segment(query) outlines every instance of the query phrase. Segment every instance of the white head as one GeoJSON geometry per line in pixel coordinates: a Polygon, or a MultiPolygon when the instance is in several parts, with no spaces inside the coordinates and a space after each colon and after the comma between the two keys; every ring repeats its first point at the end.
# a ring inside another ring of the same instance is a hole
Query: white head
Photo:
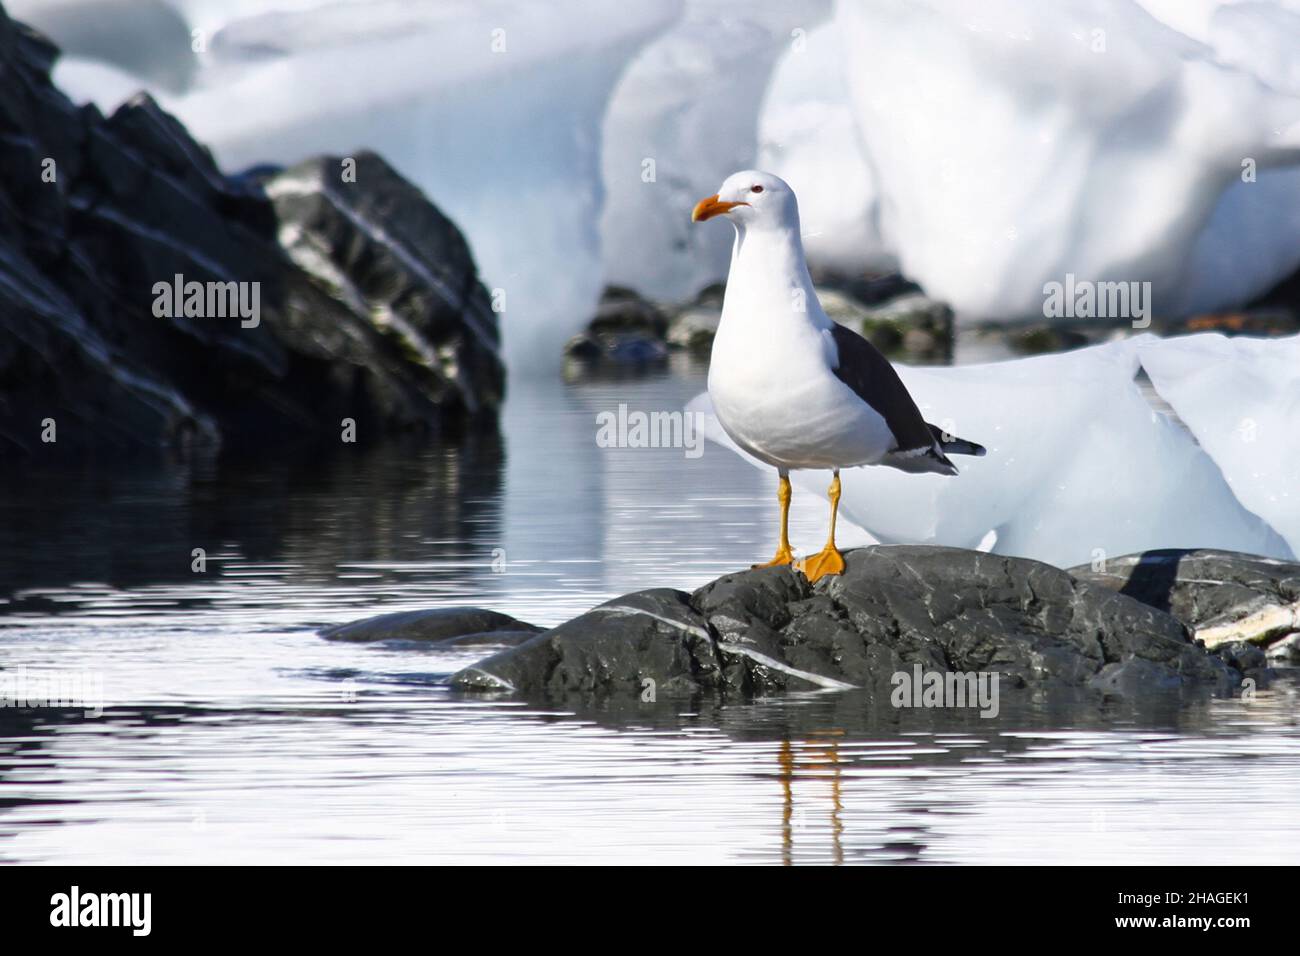
{"type": "Polygon", "coordinates": [[[793,229],[798,236],[799,222],[797,201],[791,187],[776,175],[755,170],[746,170],[732,174],[726,179],[717,193],[700,201],[693,209],[692,222],[698,222],[723,215],[739,228],[766,228],[793,229]]]}

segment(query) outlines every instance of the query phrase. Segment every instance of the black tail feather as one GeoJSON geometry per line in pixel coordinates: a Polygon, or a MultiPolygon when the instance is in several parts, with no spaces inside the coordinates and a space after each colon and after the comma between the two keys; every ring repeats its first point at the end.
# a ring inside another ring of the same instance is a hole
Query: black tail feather
{"type": "Polygon", "coordinates": [[[954,454],[980,457],[986,455],[986,448],[976,443],[947,434],[938,426],[930,423],[926,423],[935,440],[945,454],[954,454]]]}

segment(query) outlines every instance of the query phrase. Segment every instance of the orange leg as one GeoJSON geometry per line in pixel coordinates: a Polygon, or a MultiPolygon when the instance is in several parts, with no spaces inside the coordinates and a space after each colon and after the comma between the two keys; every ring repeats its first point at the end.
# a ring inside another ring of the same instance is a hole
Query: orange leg
{"type": "Polygon", "coordinates": [[[831,504],[830,528],[827,543],[823,550],[817,554],[805,558],[796,565],[799,570],[804,573],[810,582],[815,582],[825,575],[842,574],[846,567],[844,559],[835,544],[835,531],[838,508],[841,492],[841,484],[838,471],[836,469],[828,492],[831,504]]]}
{"type": "Polygon", "coordinates": [[[778,500],[780,504],[780,538],[776,554],[772,560],[763,564],[753,565],[754,569],[777,566],[787,566],[792,564],[794,559],[788,538],[788,515],[792,494],[791,485],[787,474],[781,473],[779,478],[778,495],[778,500]]]}

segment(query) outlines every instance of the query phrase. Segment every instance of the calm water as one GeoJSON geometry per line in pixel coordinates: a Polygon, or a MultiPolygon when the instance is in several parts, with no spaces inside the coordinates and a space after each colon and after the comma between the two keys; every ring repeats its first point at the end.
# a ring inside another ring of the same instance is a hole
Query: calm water
{"type": "MultiPolygon", "coordinates": [[[[8,471],[0,480],[0,666],[11,674],[79,673],[102,683],[105,711],[98,719],[73,710],[0,709],[0,860],[61,863],[410,862],[1300,862],[1300,685],[1286,677],[1252,701],[1151,702],[1136,712],[1081,702],[1010,701],[993,721],[955,712],[873,712],[852,691],[749,702],[625,702],[574,709],[459,697],[445,687],[448,675],[483,654],[332,644],[316,637],[318,627],[386,611],[461,604],[487,605],[548,625],[615,595],[647,586],[693,587],[772,552],[774,482],[715,446],[693,459],[679,449],[599,449],[595,441],[597,411],[674,409],[704,387],[699,369],[649,379],[576,385],[516,383],[500,440],[438,450],[396,446],[301,460],[127,473],[8,471]],[[206,574],[190,571],[194,547],[208,553],[206,574]]],[[[824,502],[796,499],[792,535],[804,547],[821,544],[824,502]]]]}

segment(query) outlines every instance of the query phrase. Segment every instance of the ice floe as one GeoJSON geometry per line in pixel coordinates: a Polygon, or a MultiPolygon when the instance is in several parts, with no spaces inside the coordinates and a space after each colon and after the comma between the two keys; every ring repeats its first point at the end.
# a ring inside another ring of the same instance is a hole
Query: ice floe
{"type": "Polygon", "coordinates": [[[1145,338],[1139,344],[1141,361],[1156,390],[1171,406],[1219,468],[1238,500],[1250,511],[1260,516],[1287,540],[1292,551],[1300,555],[1300,336],[1279,339],[1227,338],[1215,333],[1164,340],[1145,338]]]}
{"type": "MultiPolygon", "coordinates": [[[[1240,388],[1248,360],[1201,392],[1196,379],[1201,339],[1161,340],[1149,335],[1072,352],[993,364],[942,368],[897,368],[928,421],[988,446],[987,458],[959,458],[960,476],[910,475],[879,466],[844,470],[842,511],[882,543],[938,543],[1034,558],[1065,567],[1152,548],[1212,547],[1286,558],[1295,556],[1286,522],[1295,520],[1294,494],[1284,498],[1288,473],[1295,489],[1296,452],[1278,455],[1283,464],[1262,472],[1258,460],[1270,443],[1243,444],[1232,434],[1242,420],[1253,416],[1264,434],[1291,426],[1293,448],[1300,425],[1294,358],[1289,377],[1279,371],[1277,393],[1240,388]],[[1135,379],[1141,363],[1150,364],[1156,384],[1186,383],[1159,393],[1186,418],[1190,430],[1152,406],[1135,379]],[[1204,447],[1197,442],[1202,433],[1216,436],[1204,447]]],[[[736,450],[713,418],[705,395],[698,397],[691,408],[705,413],[706,436],[736,450]]],[[[792,477],[801,489],[824,495],[830,473],[796,472],[792,477]]],[[[1297,346],[1292,340],[1260,342],[1260,354],[1277,347],[1279,365],[1297,346]]]]}

